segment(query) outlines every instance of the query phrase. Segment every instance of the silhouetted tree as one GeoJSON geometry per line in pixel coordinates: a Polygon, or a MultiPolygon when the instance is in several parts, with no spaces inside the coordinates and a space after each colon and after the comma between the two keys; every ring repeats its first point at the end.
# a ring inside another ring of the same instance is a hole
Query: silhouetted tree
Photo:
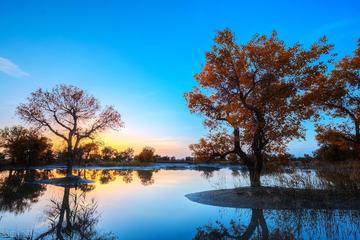
{"type": "Polygon", "coordinates": [[[154,161],[154,159],[155,149],[151,147],[144,147],[140,153],[135,157],[136,159],[136,160],[144,162],[150,162],[154,161]]]}
{"type": "Polygon", "coordinates": [[[200,86],[185,94],[190,112],[202,114],[206,117],[205,125],[214,129],[224,126],[233,130],[234,145],[232,150],[222,155],[234,153],[249,167],[251,186],[260,186],[260,176],[266,156],[275,152],[284,152],[288,141],[305,136],[301,124],[303,119],[308,118],[311,113],[302,98],[302,85],[305,80],[311,81],[326,72],[326,64],[322,60],[324,55],[330,51],[332,46],[328,45],[325,38],[312,45],[309,50],[304,50],[299,43],[288,48],[283,41],[279,40],[275,31],[270,37],[256,35],[251,41],[244,45],[239,45],[235,42],[233,34],[228,30],[224,30],[215,37],[215,44],[210,52],[206,52],[206,62],[201,72],[195,76],[200,86]]]}
{"type": "Polygon", "coordinates": [[[79,152],[81,156],[80,157],[84,162],[84,163],[89,161],[91,159],[95,157],[99,156],[99,151],[100,143],[93,141],[94,142],[90,142],[86,143],[79,147],[79,152]]]}
{"type": "Polygon", "coordinates": [[[127,162],[131,162],[129,161],[133,160],[134,156],[134,150],[132,148],[128,148],[123,151],[119,152],[116,157],[115,156],[116,161],[127,162]]]}
{"type": "Polygon", "coordinates": [[[11,128],[6,127],[6,128],[0,130],[0,147],[4,148],[6,154],[8,155],[12,162],[12,164],[25,164],[29,165],[41,162],[47,162],[52,160],[52,154],[50,140],[45,137],[40,135],[37,131],[30,129],[30,130],[20,126],[16,126],[11,128]]]}
{"type": "Polygon", "coordinates": [[[109,161],[114,159],[118,153],[117,150],[109,146],[107,146],[103,148],[101,152],[102,152],[102,159],[106,161],[109,161]]]}
{"type": "Polygon", "coordinates": [[[123,126],[120,114],[112,107],[107,107],[101,111],[100,103],[96,98],[88,94],[83,90],[73,86],[65,85],[58,85],[50,91],[39,89],[31,94],[26,103],[18,106],[17,111],[21,118],[36,127],[45,129],[51,132],[66,142],[68,155],[67,162],[67,175],[72,175],[72,168],[74,156],[78,149],[82,140],[94,138],[95,134],[103,131],[109,128],[118,128],[123,126]]]}

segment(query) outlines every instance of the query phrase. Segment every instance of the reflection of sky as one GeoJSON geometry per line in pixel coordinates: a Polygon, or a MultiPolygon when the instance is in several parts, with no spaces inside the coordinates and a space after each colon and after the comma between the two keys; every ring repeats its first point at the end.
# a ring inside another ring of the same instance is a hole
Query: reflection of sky
{"type": "MultiPolygon", "coordinates": [[[[0,127],[20,122],[14,115],[15,107],[38,87],[49,88],[59,83],[73,84],[85,89],[96,96],[105,104],[113,104],[122,114],[127,127],[117,134],[113,132],[106,134],[106,143],[123,148],[134,145],[137,150],[144,145],[149,145],[158,149],[158,153],[182,156],[189,154],[187,146],[205,134],[199,118],[189,113],[183,97],[184,92],[190,90],[194,84],[193,75],[199,71],[204,61],[204,52],[210,49],[215,32],[226,27],[231,28],[237,35],[239,41],[244,42],[248,40],[256,33],[268,34],[275,28],[281,38],[290,44],[299,41],[307,46],[326,33],[330,42],[335,44],[340,57],[351,53],[356,45],[356,39],[360,37],[359,18],[360,6],[359,1],[352,0],[344,1],[303,1],[296,3],[289,1],[250,1],[244,2],[232,1],[222,4],[212,1],[168,1],[125,3],[116,1],[94,4],[87,1],[61,1],[62,5],[47,1],[39,3],[6,0],[0,2],[0,55],[3,68],[0,67],[0,82],[2,91],[0,95],[0,127]]],[[[296,142],[290,145],[291,152],[297,154],[311,152],[315,146],[311,125],[307,125],[309,132],[307,142],[296,142]]]]}
{"type": "MultiPolygon", "coordinates": [[[[194,203],[184,197],[185,194],[198,191],[205,189],[212,189],[214,184],[219,184],[230,187],[234,186],[231,182],[232,177],[229,177],[228,181],[223,182],[223,178],[216,178],[208,180],[204,179],[198,171],[161,171],[154,173],[154,184],[146,186],[142,185],[135,171],[133,174],[134,180],[129,184],[124,183],[121,177],[117,177],[115,181],[104,184],[97,183],[95,190],[86,194],[89,201],[93,198],[98,202],[98,209],[101,214],[100,222],[98,226],[100,230],[115,232],[122,239],[139,239],[139,236],[147,236],[146,239],[157,239],[158,235],[164,239],[171,233],[176,233],[179,239],[190,239],[195,233],[195,228],[209,221],[216,221],[221,212],[227,222],[234,212],[233,210],[221,210],[217,208],[194,203]],[[217,179],[221,179],[221,184],[217,179]],[[226,216],[229,211],[230,216],[226,216]]],[[[50,199],[62,200],[63,188],[48,186],[48,190],[41,198],[39,202],[32,205],[30,211],[17,216],[9,213],[0,213],[3,217],[1,223],[0,231],[26,231],[41,228],[41,219],[50,199]]],[[[215,176],[223,175],[226,173],[215,173],[215,176]]]]}
{"type": "MultiPolygon", "coordinates": [[[[190,170],[162,170],[153,173],[154,184],[145,186],[141,184],[136,172],[133,172],[133,181],[127,184],[122,181],[122,177],[118,177],[104,185],[97,182],[95,190],[88,192],[86,196],[87,201],[95,200],[98,204],[98,210],[101,215],[97,227],[99,231],[115,233],[122,239],[147,239],[172,239],[191,239],[195,234],[197,228],[216,221],[219,221],[228,226],[231,219],[246,225],[250,222],[251,210],[247,209],[240,209],[222,208],[194,203],[184,197],[185,194],[200,191],[222,188],[230,188],[248,183],[241,177],[233,177],[230,170],[223,169],[213,172],[213,176],[207,179],[203,177],[202,172],[190,170]]],[[[51,198],[61,202],[63,194],[63,188],[48,186],[47,190],[37,203],[32,204],[29,210],[22,214],[16,215],[6,212],[1,212],[0,232],[6,231],[15,232],[45,231],[47,226],[44,220],[44,213],[50,203],[51,198]]],[[[335,214],[331,222],[323,222],[321,218],[316,220],[320,235],[309,235],[309,226],[300,226],[301,236],[305,239],[323,239],[326,235],[325,230],[329,232],[339,230],[340,234],[346,234],[349,229],[353,231],[352,234],[359,234],[358,229],[351,229],[356,224],[350,219],[350,214],[342,216],[335,214]]],[[[273,225],[281,220],[275,215],[287,211],[266,211],[264,214],[268,225],[271,231],[273,225]]],[[[289,222],[285,222],[283,226],[287,226],[289,222]]],[[[305,220],[306,225],[310,221],[305,220]]],[[[290,223],[295,219],[290,219],[290,223]]]]}

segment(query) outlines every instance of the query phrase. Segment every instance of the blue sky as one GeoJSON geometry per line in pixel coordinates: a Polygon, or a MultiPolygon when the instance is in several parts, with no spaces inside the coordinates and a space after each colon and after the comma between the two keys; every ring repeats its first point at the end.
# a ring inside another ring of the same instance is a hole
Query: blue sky
{"type": "MultiPolygon", "coordinates": [[[[323,35],[327,36],[330,42],[336,44],[335,51],[341,57],[352,53],[360,36],[360,1],[349,1],[31,1],[1,0],[0,5],[0,82],[2,90],[0,96],[0,127],[9,126],[22,122],[14,114],[16,106],[38,87],[50,88],[59,83],[73,84],[85,89],[100,99],[104,105],[114,105],[122,115],[125,122],[125,128],[119,132],[112,132],[104,135],[104,142],[120,148],[131,146],[138,150],[142,145],[154,146],[158,153],[182,156],[189,155],[187,146],[208,132],[202,126],[200,117],[189,113],[183,95],[185,91],[190,91],[195,84],[193,75],[199,71],[204,61],[204,53],[211,47],[215,33],[227,27],[235,32],[238,42],[247,42],[255,33],[268,34],[275,29],[288,44],[299,42],[307,46],[323,35]]],[[[290,152],[297,155],[312,152],[316,146],[312,125],[306,122],[308,130],[307,140],[302,142],[296,141],[289,145],[290,152]]]]}

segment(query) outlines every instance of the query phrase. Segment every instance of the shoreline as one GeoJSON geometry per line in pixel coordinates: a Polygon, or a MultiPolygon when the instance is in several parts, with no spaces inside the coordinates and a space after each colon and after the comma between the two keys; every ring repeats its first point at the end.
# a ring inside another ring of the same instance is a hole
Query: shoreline
{"type": "Polygon", "coordinates": [[[187,194],[185,197],[194,202],[202,204],[220,207],[239,208],[264,209],[286,210],[289,209],[328,209],[351,210],[360,210],[360,193],[356,191],[352,192],[351,191],[319,190],[315,190],[273,187],[258,187],[254,188],[250,187],[241,187],[241,188],[214,190],[187,194]]]}
{"type": "MultiPolygon", "coordinates": [[[[248,171],[245,165],[238,164],[224,163],[183,163],[150,163],[142,165],[111,165],[107,166],[99,165],[74,165],[72,170],[163,170],[161,169],[168,170],[217,170],[224,169],[241,170],[248,171]]],[[[35,166],[10,166],[12,165],[4,166],[0,166],[0,170],[57,170],[55,169],[64,170],[67,168],[66,164],[49,164],[51,165],[35,166]]]]}
{"type": "MultiPolygon", "coordinates": [[[[244,172],[248,171],[246,165],[239,163],[228,163],[224,162],[212,163],[200,163],[178,162],[165,162],[143,163],[138,162],[129,164],[115,163],[111,162],[106,164],[100,164],[92,163],[85,165],[74,164],[73,167],[74,170],[143,170],[211,170],[215,170],[226,169],[244,171],[244,172]]],[[[30,166],[20,165],[14,165],[8,164],[4,165],[0,165],[0,171],[9,170],[55,170],[57,169],[62,170],[67,168],[66,163],[53,163],[55,164],[39,165],[30,166]]],[[[289,166],[283,166],[279,167],[279,172],[286,173],[294,169],[305,170],[313,170],[320,169],[328,171],[338,171],[338,167],[334,165],[335,166],[326,166],[316,167],[312,165],[291,165],[289,166]]],[[[342,171],[352,171],[355,169],[348,167],[341,167],[342,171]]],[[[263,174],[265,175],[274,171],[266,172],[266,168],[263,174]]]]}

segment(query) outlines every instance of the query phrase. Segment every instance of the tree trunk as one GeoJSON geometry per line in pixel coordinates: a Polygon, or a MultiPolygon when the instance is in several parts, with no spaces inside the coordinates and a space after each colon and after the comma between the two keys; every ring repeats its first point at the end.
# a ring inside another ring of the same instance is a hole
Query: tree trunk
{"type": "Polygon", "coordinates": [[[240,132],[238,128],[234,128],[233,132],[234,138],[234,150],[237,154],[239,152],[241,148],[240,145],[240,132]]]}
{"type": "Polygon", "coordinates": [[[356,120],[355,125],[355,143],[356,141],[355,145],[354,158],[355,160],[359,160],[360,158],[360,126],[358,122],[356,120]]]}
{"type": "Polygon", "coordinates": [[[254,167],[250,167],[249,170],[250,179],[250,183],[251,187],[260,187],[261,185],[260,177],[261,173],[262,172],[258,170],[260,169],[254,167]]]}
{"type": "Polygon", "coordinates": [[[261,186],[261,182],[260,178],[262,170],[263,164],[263,158],[261,154],[257,153],[258,154],[253,154],[255,155],[252,160],[251,164],[248,165],[250,180],[251,187],[259,187],[261,186]]]}
{"type": "Polygon", "coordinates": [[[70,146],[68,149],[67,163],[67,167],[66,176],[69,177],[67,176],[72,176],[73,164],[73,158],[74,156],[73,151],[70,146]]]}
{"type": "Polygon", "coordinates": [[[72,176],[72,172],[73,168],[72,164],[72,160],[68,160],[67,167],[66,175],[67,177],[72,176]]]}
{"type": "Polygon", "coordinates": [[[253,152],[253,156],[250,156],[243,152],[240,145],[240,132],[238,128],[234,128],[233,135],[234,133],[234,152],[237,153],[241,160],[245,163],[248,168],[250,177],[250,181],[251,187],[257,187],[261,186],[261,184],[260,177],[263,165],[263,154],[262,156],[263,144],[262,133],[261,129],[257,131],[256,135],[254,137],[252,147],[253,152]]]}
{"type": "Polygon", "coordinates": [[[29,153],[29,151],[26,156],[27,160],[28,160],[27,163],[27,167],[30,166],[32,166],[33,162],[32,164],[32,159],[29,153]]]}

